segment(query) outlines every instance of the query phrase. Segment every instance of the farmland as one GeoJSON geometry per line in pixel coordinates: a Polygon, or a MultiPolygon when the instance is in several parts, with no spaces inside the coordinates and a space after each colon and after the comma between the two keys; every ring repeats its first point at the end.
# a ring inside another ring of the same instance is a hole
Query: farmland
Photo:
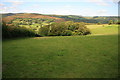
{"type": "Polygon", "coordinates": [[[118,37],[119,35],[120,16],[119,16],[120,0],[58,0],[7,0],[3,0],[0,4],[0,17],[1,21],[0,21],[2,33],[1,32],[2,46],[2,65],[2,73],[1,77],[4,79],[50,79],[55,79],[59,78],[63,79],[72,78],[72,79],[76,78],[80,79],[95,78],[108,79],[106,78],[118,79],[120,76],[118,71],[119,71],[118,55],[119,49],[118,45],[119,43],[118,37]]]}
{"type": "Polygon", "coordinates": [[[86,25],[91,31],[93,36],[94,35],[109,35],[118,34],[118,28],[119,26],[118,25],[114,25],[113,23],[113,25],[103,24],[101,25],[86,25]]]}
{"type": "Polygon", "coordinates": [[[66,36],[46,37],[40,37],[24,38],[8,39],[3,41],[3,78],[114,78],[118,77],[118,26],[116,25],[88,25],[86,26],[90,29],[92,34],[84,36],[66,36]]]}

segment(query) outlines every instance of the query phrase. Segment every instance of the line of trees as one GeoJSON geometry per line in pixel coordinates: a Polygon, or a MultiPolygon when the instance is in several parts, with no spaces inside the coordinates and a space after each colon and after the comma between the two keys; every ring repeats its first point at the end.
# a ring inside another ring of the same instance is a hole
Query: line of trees
{"type": "Polygon", "coordinates": [[[2,35],[3,39],[6,38],[10,38],[25,37],[33,37],[38,36],[36,37],[45,36],[64,36],[79,35],[86,35],[91,33],[89,29],[87,28],[83,22],[78,22],[69,21],[65,22],[57,23],[54,22],[47,25],[45,25],[39,28],[39,31],[37,33],[33,30],[31,28],[27,28],[19,26],[11,25],[5,25],[7,24],[3,22],[2,25],[2,35]]]}
{"type": "Polygon", "coordinates": [[[120,24],[120,21],[118,20],[116,21],[110,20],[108,24],[110,25],[113,24],[120,24]]]}
{"type": "Polygon", "coordinates": [[[36,18],[17,18],[13,20],[12,20],[9,22],[7,23],[11,24],[22,25],[31,25],[36,23],[39,24],[44,23],[42,22],[47,23],[54,22],[56,20],[54,19],[44,19],[40,18],[42,19],[36,18]]]}
{"type": "Polygon", "coordinates": [[[39,30],[39,34],[43,36],[64,36],[79,35],[86,35],[91,33],[89,29],[85,26],[85,24],[81,22],[81,23],[70,21],[66,21],[68,22],[54,23],[48,25],[44,25],[46,26],[40,28],[39,30]]]}
{"type": "Polygon", "coordinates": [[[87,17],[80,16],[72,15],[67,15],[69,16],[65,15],[67,16],[63,15],[48,15],[54,17],[62,18],[68,21],[80,22],[91,23],[96,23],[100,22],[101,24],[105,24],[109,23],[110,19],[111,20],[114,22],[118,20],[118,17],[116,16],[107,16],[109,17],[105,16],[96,16],[87,18],[87,17]]]}
{"type": "Polygon", "coordinates": [[[2,25],[2,36],[3,40],[5,38],[10,38],[23,37],[32,37],[36,35],[34,31],[23,27],[17,27],[13,25],[11,26],[5,25],[7,24],[3,22],[2,25]]]}

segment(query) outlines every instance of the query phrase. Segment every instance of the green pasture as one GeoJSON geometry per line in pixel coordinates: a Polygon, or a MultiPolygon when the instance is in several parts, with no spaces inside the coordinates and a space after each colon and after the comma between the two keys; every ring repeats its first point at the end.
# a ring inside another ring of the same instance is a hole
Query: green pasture
{"type": "Polygon", "coordinates": [[[120,26],[116,25],[111,25],[104,24],[100,25],[86,25],[91,31],[92,35],[107,35],[118,34],[118,27],[120,26]]]}
{"type": "Polygon", "coordinates": [[[91,36],[68,36],[48,37],[41,37],[25,38],[17,39],[3,40],[3,67],[2,65],[3,71],[3,78],[114,78],[118,77],[118,38],[117,31],[118,26],[115,25],[111,26],[108,25],[99,27],[94,25],[95,28],[88,26],[92,32],[91,36]],[[96,34],[106,34],[104,35],[94,35],[96,34]]]}

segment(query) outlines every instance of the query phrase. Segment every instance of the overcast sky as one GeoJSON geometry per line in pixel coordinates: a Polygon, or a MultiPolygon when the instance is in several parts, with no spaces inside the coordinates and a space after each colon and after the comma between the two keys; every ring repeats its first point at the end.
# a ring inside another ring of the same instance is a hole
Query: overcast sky
{"type": "Polygon", "coordinates": [[[74,15],[91,16],[118,16],[118,1],[120,0],[2,0],[0,4],[0,13],[35,13],[46,14],[50,14],[67,15],[74,15]]]}

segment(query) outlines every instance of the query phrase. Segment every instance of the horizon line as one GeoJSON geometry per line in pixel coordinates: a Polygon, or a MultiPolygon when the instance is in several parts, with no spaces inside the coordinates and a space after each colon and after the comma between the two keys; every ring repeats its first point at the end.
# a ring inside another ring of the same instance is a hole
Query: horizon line
{"type": "MultiPolygon", "coordinates": [[[[68,15],[66,14],[48,14],[36,13],[23,12],[15,12],[13,13],[9,12],[1,13],[0,11],[0,14],[35,14],[48,15],[60,15],[71,16],[69,15],[78,16],[84,16],[82,15],[69,14],[68,15]]],[[[120,16],[118,15],[103,15],[106,16],[120,16]]],[[[94,15],[93,17],[96,16],[100,16],[98,15],[94,15]]],[[[87,15],[90,17],[92,17],[92,16],[87,15]]]]}

